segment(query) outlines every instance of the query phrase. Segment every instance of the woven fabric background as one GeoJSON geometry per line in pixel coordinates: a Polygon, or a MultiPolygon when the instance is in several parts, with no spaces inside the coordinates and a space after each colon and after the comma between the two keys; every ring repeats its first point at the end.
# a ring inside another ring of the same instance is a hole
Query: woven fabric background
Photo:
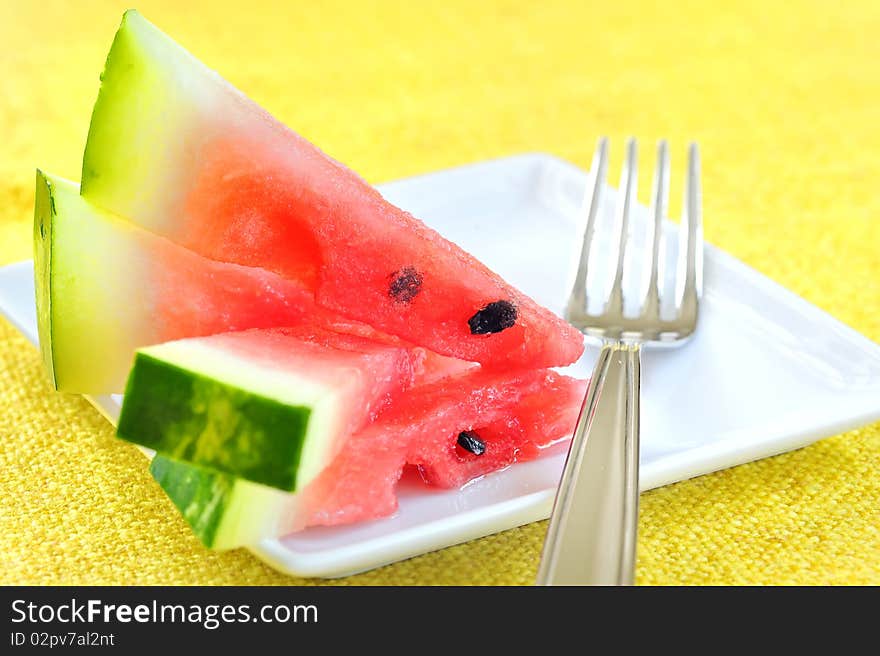
{"type": "MultiPolygon", "coordinates": [[[[587,167],[597,135],[609,134],[617,145],[610,170],[618,170],[624,136],[669,139],[677,157],[673,187],[681,182],[681,157],[688,139],[698,139],[703,149],[706,238],[873,339],[880,339],[880,5],[876,0],[767,2],[763,0],[728,2],[559,2],[445,0],[441,2],[193,2],[142,0],[143,13],[285,122],[375,182],[523,151],[548,151],[587,167]]],[[[110,427],[83,399],[53,393],[42,376],[36,350],[0,319],[0,584],[306,584],[275,572],[242,550],[221,554],[204,551],[148,475],[141,454],[114,439],[110,427]]],[[[880,425],[872,425],[795,452],[645,493],[641,505],[638,581],[644,584],[880,584],[880,425]]],[[[35,166],[76,179],[100,70],[125,5],[110,1],[0,0],[0,265],[29,257],[35,166]]],[[[541,522],[343,580],[342,584],[531,584],[547,523],[541,522]]]]}

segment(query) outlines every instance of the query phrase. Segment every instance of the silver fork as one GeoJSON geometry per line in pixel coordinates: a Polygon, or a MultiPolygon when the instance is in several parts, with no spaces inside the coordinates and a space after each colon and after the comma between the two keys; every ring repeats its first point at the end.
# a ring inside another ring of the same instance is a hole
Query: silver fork
{"type": "Polygon", "coordinates": [[[635,139],[628,140],[616,211],[616,226],[620,236],[613,282],[603,310],[598,314],[588,313],[587,277],[600,199],[607,171],[608,140],[600,139],[594,158],[584,204],[587,216],[580,256],[564,317],[586,335],[602,340],[603,345],[591,378],[569,451],[552,513],[537,578],[538,585],[593,584],[632,584],[634,579],[638,508],[640,349],[646,343],[681,344],[696,329],[702,284],[702,242],[699,156],[696,143],[689,146],[687,178],[680,231],[673,317],[661,316],[662,284],[659,273],[663,221],[668,203],[669,181],[669,156],[666,141],[659,142],[649,219],[649,286],[636,317],[625,316],[622,286],[629,219],[636,195],[637,149],[635,139]]]}

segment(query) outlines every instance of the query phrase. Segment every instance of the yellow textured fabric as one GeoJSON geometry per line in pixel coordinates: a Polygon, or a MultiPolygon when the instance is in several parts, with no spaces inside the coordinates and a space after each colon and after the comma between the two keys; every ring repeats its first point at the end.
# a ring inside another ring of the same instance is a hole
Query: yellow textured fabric
{"type": "MultiPolygon", "coordinates": [[[[669,138],[677,159],[675,187],[687,139],[699,139],[704,153],[705,237],[870,337],[880,341],[880,4],[875,0],[775,2],[594,2],[446,0],[442,2],[192,2],[144,0],[138,9],[287,123],[375,182],[522,151],[547,151],[587,166],[597,135],[613,137],[612,171],[618,168],[623,137],[669,138]]],[[[276,573],[243,550],[221,554],[204,551],[151,479],[136,449],[115,440],[108,425],[84,400],[53,393],[42,376],[36,350],[0,320],[0,583],[241,584],[304,583],[276,573]]],[[[791,453],[644,494],[641,507],[638,581],[645,584],[880,583],[880,425],[872,425],[791,453]]],[[[0,265],[29,257],[34,166],[76,178],[102,63],[124,6],[117,2],[0,1],[0,265]]],[[[343,580],[343,584],[531,584],[547,523],[541,522],[343,580]]]]}

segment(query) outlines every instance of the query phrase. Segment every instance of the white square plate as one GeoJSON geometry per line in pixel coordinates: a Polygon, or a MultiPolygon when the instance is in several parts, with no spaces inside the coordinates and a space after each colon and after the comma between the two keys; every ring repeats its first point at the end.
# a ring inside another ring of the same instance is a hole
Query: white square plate
{"type": "MultiPolygon", "coordinates": [[[[707,245],[705,261],[705,289],[699,330],[691,341],[680,349],[647,351],[643,356],[641,486],[644,490],[796,448],[880,418],[880,347],[725,253],[707,245]]],[[[382,185],[383,194],[477,256],[506,279],[554,311],[561,312],[586,174],[575,166],[548,155],[533,154],[475,164],[382,185]]],[[[277,569],[295,575],[332,577],[350,574],[548,517],[565,455],[559,452],[487,476],[456,491],[432,490],[410,480],[401,483],[399,512],[390,518],[354,526],[311,529],[252,547],[254,553],[277,569]]],[[[0,269],[0,311],[34,343],[37,339],[31,262],[23,262],[0,269]]],[[[118,414],[120,396],[91,399],[112,421],[118,414]]],[[[638,237],[647,211],[640,205],[633,218],[633,254],[644,246],[638,237]]],[[[597,352],[591,347],[571,371],[586,378],[590,372],[597,352]]],[[[601,215],[607,220],[611,214],[615,193],[609,188],[601,215]]],[[[669,239],[668,258],[675,254],[674,240],[669,239]]],[[[643,283],[629,278],[627,289],[643,283]]],[[[607,284],[598,277],[591,284],[607,284]]]]}

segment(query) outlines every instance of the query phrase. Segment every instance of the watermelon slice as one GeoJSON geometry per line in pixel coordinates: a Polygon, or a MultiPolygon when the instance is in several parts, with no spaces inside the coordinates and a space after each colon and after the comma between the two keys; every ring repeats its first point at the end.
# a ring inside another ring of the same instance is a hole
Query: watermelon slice
{"type": "Polygon", "coordinates": [[[337,525],[383,517],[393,513],[397,506],[395,490],[405,463],[430,464],[430,482],[457,486],[503,466],[536,457],[544,447],[569,436],[575,423],[584,383],[546,370],[520,374],[507,374],[473,371],[411,390],[370,425],[352,437],[326,470],[298,494],[291,494],[208,469],[157,455],[151,464],[150,471],[200,539],[208,548],[223,549],[252,545],[265,538],[279,536],[313,525],[337,525]],[[459,453],[458,437],[463,431],[479,436],[485,448],[480,456],[472,452],[459,453]],[[553,423],[543,423],[549,414],[557,419],[553,423]],[[484,466],[473,466],[483,457],[484,466]]]}
{"type": "Polygon", "coordinates": [[[386,200],[360,177],[288,129],[134,11],[126,12],[108,56],[83,159],[82,194],[89,200],[205,256],[220,261],[260,267],[297,281],[315,292],[318,304],[439,353],[495,367],[537,368],[572,363],[583,352],[582,336],[575,329],[501,279],[470,255],[386,200]]]}
{"type": "Polygon", "coordinates": [[[37,171],[34,231],[36,298],[40,343],[45,366],[57,390],[91,394],[122,392],[135,348],[175,339],[252,328],[301,325],[305,322],[332,325],[338,317],[316,306],[312,293],[298,282],[267,271],[209,260],[92,206],[80,196],[77,184],[37,171]]]}
{"type": "Polygon", "coordinates": [[[180,460],[208,467],[251,481],[289,491],[301,489],[321,472],[350,436],[375,418],[381,410],[412,384],[423,351],[318,328],[278,329],[239,332],[175,341],[138,350],[130,373],[116,435],[180,460]]]}

